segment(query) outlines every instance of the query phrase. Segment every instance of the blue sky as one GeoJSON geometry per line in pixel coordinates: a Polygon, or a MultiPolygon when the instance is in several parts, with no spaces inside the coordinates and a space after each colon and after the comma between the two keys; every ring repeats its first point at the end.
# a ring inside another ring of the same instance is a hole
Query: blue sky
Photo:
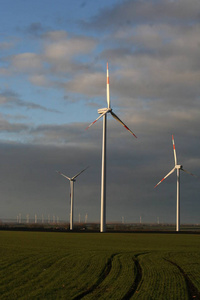
{"type": "MultiPolygon", "coordinates": [[[[137,222],[140,216],[147,222],[154,222],[159,217],[162,222],[175,222],[176,178],[174,174],[154,191],[153,186],[173,168],[173,155],[171,137],[174,133],[178,159],[185,169],[199,175],[200,160],[199,151],[200,101],[199,97],[200,59],[199,49],[200,39],[199,31],[200,27],[199,19],[200,3],[196,0],[127,1],[83,1],[11,1],[1,2],[0,58],[0,151],[2,160],[1,177],[1,219],[16,218],[16,214],[45,215],[57,215],[62,219],[69,220],[69,185],[54,171],[58,169],[70,177],[90,164],[89,169],[78,179],[75,188],[75,219],[88,213],[88,221],[98,221],[100,213],[100,177],[102,124],[101,120],[85,132],[86,126],[97,118],[97,109],[106,106],[106,63],[109,62],[111,104],[113,109],[138,137],[137,141],[112,118],[108,120],[107,219],[111,221],[120,221],[123,216],[127,222],[137,222]]],[[[199,180],[185,174],[181,174],[181,222],[200,223],[199,214],[199,180]]]]}

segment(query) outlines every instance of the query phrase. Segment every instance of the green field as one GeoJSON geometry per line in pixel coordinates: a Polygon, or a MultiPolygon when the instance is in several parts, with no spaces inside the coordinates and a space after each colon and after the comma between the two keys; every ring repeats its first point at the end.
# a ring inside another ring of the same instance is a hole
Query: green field
{"type": "Polygon", "coordinates": [[[172,300],[177,299],[200,299],[200,235],[194,234],[134,233],[62,233],[22,232],[0,231],[0,299],[27,299],[125,299],[160,299],[172,300]]]}

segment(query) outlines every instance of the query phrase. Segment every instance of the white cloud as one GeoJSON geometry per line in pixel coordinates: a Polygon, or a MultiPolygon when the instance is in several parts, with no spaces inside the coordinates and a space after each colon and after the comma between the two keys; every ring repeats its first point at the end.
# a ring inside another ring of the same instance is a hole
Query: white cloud
{"type": "Polygon", "coordinates": [[[17,72],[29,72],[31,73],[42,69],[42,61],[41,56],[35,53],[20,53],[22,54],[14,55],[11,59],[12,65],[17,72]]]}
{"type": "Polygon", "coordinates": [[[44,87],[49,85],[50,83],[49,84],[47,76],[38,74],[36,74],[31,76],[30,75],[29,79],[32,84],[38,86],[42,86],[44,87]]]}
{"type": "Polygon", "coordinates": [[[40,53],[28,52],[21,53],[4,58],[8,64],[7,68],[0,68],[0,74],[4,75],[6,74],[11,76],[16,74],[22,74],[34,85],[48,87],[52,86],[62,88],[62,80],[68,80],[70,75],[76,73],[78,74],[84,70],[88,70],[88,66],[84,59],[88,60],[96,45],[96,39],[85,36],[69,36],[66,31],[50,31],[45,33],[40,41],[41,43],[40,53]]]}
{"type": "Polygon", "coordinates": [[[64,85],[66,89],[66,92],[69,91],[76,94],[76,93],[83,94],[88,97],[93,97],[104,96],[106,92],[106,75],[102,73],[94,72],[96,73],[89,73],[87,72],[82,74],[78,74],[75,78],[69,81],[64,85]]]}
{"type": "Polygon", "coordinates": [[[55,30],[53,31],[48,31],[42,36],[46,39],[50,39],[49,40],[54,42],[64,40],[66,40],[68,36],[68,33],[66,31],[62,30],[55,30]]]}
{"type": "MultiPolygon", "coordinates": [[[[45,45],[44,50],[44,55],[47,60],[54,63],[61,60],[64,63],[65,60],[68,61],[74,57],[74,56],[86,54],[91,53],[91,52],[94,48],[96,44],[95,40],[85,37],[75,37],[64,39],[63,38],[63,32],[61,35],[62,39],[60,40],[56,40],[56,41],[49,44],[45,45]]],[[[56,33],[60,36],[60,32],[56,33]]]]}
{"type": "Polygon", "coordinates": [[[13,43],[11,42],[4,41],[6,42],[0,42],[0,49],[1,51],[10,49],[13,45],[13,43]]]}

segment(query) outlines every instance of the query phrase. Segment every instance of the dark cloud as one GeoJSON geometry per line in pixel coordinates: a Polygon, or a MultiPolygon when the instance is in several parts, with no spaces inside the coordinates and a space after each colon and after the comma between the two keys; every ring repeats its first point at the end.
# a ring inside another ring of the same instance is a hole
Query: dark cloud
{"type": "MultiPolygon", "coordinates": [[[[77,128],[63,145],[59,143],[44,145],[0,144],[0,154],[2,159],[1,174],[1,188],[3,197],[1,211],[2,217],[15,217],[17,209],[24,217],[28,213],[33,216],[36,212],[39,216],[43,215],[58,215],[60,219],[68,219],[69,207],[69,183],[54,171],[59,170],[68,176],[72,176],[87,166],[91,167],[78,178],[75,184],[75,217],[77,221],[79,212],[83,217],[88,212],[88,221],[98,221],[100,212],[100,183],[101,161],[101,134],[96,126],[93,130],[93,140],[85,139],[86,135],[77,135],[77,128]]],[[[121,220],[122,214],[128,222],[137,222],[142,213],[144,222],[154,222],[159,215],[161,222],[175,222],[176,184],[176,178],[174,174],[155,190],[154,186],[174,166],[173,152],[170,134],[160,135],[153,133],[140,135],[136,140],[127,132],[122,136],[118,130],[118,137],[113,136],[112,127],[109,120],[107,151],[107,216],[110,221],[121,220]]],[[[183,214],[182,222],[198,222],[198,204],[199,184],[198,180],[187,174],[181,174],[181,210],[183,214]],[[194,206],[187,204],[190,198],[194,206]]],[[[183,136],[175,135],[175,140],[178,159],[185,169],[198,175],[200,163],[198,152],[194,150],[199,148],[199,139],[187,135],[183,136]]],[[[41,131],[51,131],[53,137],[55,133],[53,128],[37,128],[41,131]]],[[[65,133],[68,137],[70,129],[65,133]]],[[[64,137],[64,129],[62,128],[62,133],[64,137]]],[[[88,135],[92,134],[88,130],[88,135]]]]}
{"type": "Polygon", "coordinates": [[[82,3],[80,5],[81,8],[83,8],[87,5],[87,1],[82,1],[82,3]]]}
{"type": "Polygon", "coordinates": [[[12,107],[24,107],[27,109],[31,109],[42,110],[48,112],[58,112],[57,110],[53,109],[49,109],[43,106],[36,104],[35,103],[21,100],[19,95],[15,92],[9,89],[5,90],[4,89],[1,93],[0,91],[0,101],[1,105],[7,106],[11,108],[12,107]]]}
{"type": "MultiPolygon", "coordinates": [[[[68,219],[69,207],[69,184],[55,172],[59,170],[70,176],[74,175],[82,169],[86,167],[86,164],[92,162],[88,155],[94,156],[91,152],[87,154],[79,148],[75,147],[55,147],[34,146],[11,144],[1,144],[1,149],[2,159],[5,159],[2,165],[1,178],[1,184],[3,196],[1,203],[1,217],[15,217],[16,214],[21,212],[24,217],[28,213],[33,216],[36,212],[41,218],[41,214],[54,214],[59,215],[60,219],[68,219]]],[[[82,208],[81,214],[86,212],[86,203],[93,201],[97,193],[94,186],[89,189],[89,183],[85,186],[86,179],[89,175],[85,173],[77,181],[75,185],[76,200],[77,206],[82,208]]],[[[91,167],[94,178],[90,180],[92,184],[98,175],[91,167]]],[[[93,212],[97,218],[98,213],[93,212]]]]}
{"type": "Polygon", "coordinates": [[[33,23],[32,23],[27,27],[26,31],[30,34],[37,37],[41,35],[44,31],[45,30],[42,24],[43,23],[37,22],[33,23]]]}
{"type": "Polygon", "coordinates": [[[171,23],[175,24],[189,22],[187,23],[195,22],[199,22],[200,8],[200,4],[198,0],[194,0],[192,4],[186,0],[176,0],[172,1],[158,0],[143,1],[137,0],[127,0],[122,2],[115,5],[109,9],[104,9],[97,15],[92,18],[90,22],[85,22],[84,25],[88,28],[95,30],[99,29],[100,30],[104,29],[108,30],[115,30],[118,28],[129,27],[133,25],[137,26],[140,24],[145,24],[166,23],[171,23]]]}
{"type": "Polygon", "coordinates": [[[17,26],[17,31],[21,32],[19,33],[24,33],[31,38],[39,39],[43,39],[43,38],[50,29],[51,31],[51,29],[48,25],[44,25],[44,22],[33,22],[28,25],[24,27],[20,26],[17,26]]]}
{"type": "Polygon", "coordinates": [[[3,133],[17,133],[26,132],[29,128],[29,126],[25,124],[17,123],[16,122],[14,123],[9,122],[5,117],[6,116],[0,115],[0,132],[3,133]]]}

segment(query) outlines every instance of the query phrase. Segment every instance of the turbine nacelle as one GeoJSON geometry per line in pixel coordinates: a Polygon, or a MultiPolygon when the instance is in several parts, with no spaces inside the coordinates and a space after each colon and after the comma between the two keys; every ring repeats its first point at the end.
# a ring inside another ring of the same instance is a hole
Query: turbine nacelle
{"type": "Polygon", "coordinates": [[[98,113],[100,114],[104,114],[112,111],[112,109],[110,108],[100,108],[102,109],[98,109],[98,113]]]}
{"type": "Polygon", "coordinates": [[[176,164],[175,169],[182,169],[184,167],[181,165],[177,165],[176,164]]]}

